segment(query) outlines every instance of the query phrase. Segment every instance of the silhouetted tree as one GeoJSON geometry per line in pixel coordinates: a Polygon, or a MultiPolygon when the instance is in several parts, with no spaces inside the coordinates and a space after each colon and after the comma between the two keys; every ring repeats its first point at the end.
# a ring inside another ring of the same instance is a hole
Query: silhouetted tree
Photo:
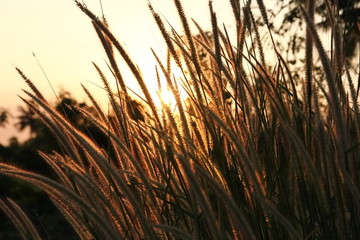
{"type": "Polygon", "coordinates": [[[8,111],[4,109],[0,109],[0,127],[5,127],[9,121],[9,113],[8,111]]]}
{"type": "Polygon", "coordinates": [[[15,125],[21,133],[21,131],[23,131],[28,128],[30,129],[30,138],[31,138],[35,137],[41,127],[42,124],[40,122],[34,111],[28,106],[20,106],[19,105],[18,110],[20,113],[20,115],[16,118],[18,118],[18,122],[15,125]]]}
{"type": "MultiPolygon", "coordinates": [[[[356,44],[360,41],[360,29],[359,25],[360,21],[360,0],[333,0],[327,1],[321,0],[316,2],[315,12],[317,15],[317,25],[319,28],[328,29],[332,27],[333,23],[329,11],[333,11],[335,17],[341,27],[343,34],[344,56],[347,60],[351,60],[355,55],[356,44]]],[[[293,30],[298,28],[301,29],[305,27],[305,24],[302,18],[300,10],[298,6],[298,1],[294,0],[279,0],[278,3],[280,7],[279,11],[272,13],[274,17],[284,14],[280,26],[270,26],[280,35],[288,34],[293,30]]],[[[304,44],[304,39],[298,31],[292,37],[290,42],[292,51],[299,51],[302,47],[303,42],[304,44]]]]}

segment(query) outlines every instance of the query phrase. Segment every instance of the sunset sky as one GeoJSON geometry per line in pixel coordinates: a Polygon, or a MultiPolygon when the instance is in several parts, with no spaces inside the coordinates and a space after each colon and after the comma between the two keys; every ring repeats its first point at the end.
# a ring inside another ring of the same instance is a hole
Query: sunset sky
{"type": "MultiPolygon", "coordinates": [[[[28,89],[15,70],[15,66],[20,68],[31,79],[47,98],[54,101],[55,97],[47,80],[37,62],[38,60],[56,91],[63,89],[70,91],[79,101],[84,99],[80,84],[87,86],[95,95],[105,99],[103,91],[94,84],[102,85],[92,65],[92,60],[106,70],[105,54],[89,19],[80,11],[72,0],[13,0],[9,1],[0,1],[0,27],[1,31],[0,50],[0,107],[11,111],[14,119],[18,114],[15,109],[22,103],[17,95],[24,96],[21,89],[28,89]],[[37,60],[33,57],[34,52],[37,60]]],[[[165,58],[166,52],[161,38],[147,6],[148,0],[102,0],[103,10],[113,32],[142,70],[149,85],[152,86],[154,63],[149,47],[154,48],[159,55],[165,58]]],[[[196,19],[204,29],[210,29],[208,5],[208,0],[182,0],[187,17],[196,19]]],[[[150,0],[154,8],[159,13],[176,29],[181,33],[182,28],[172,0],[150,0]]],[[[218,15],[220,25],[224,23],[229,29],[234,28],[231,8],[228,0],[213,0],[214,7],[218,15]]],[[[10,123],[6,129],[0,127],[0,143],[5,144],[10,136],[16,135],[10,123]]],[[[88,7],[99,16],[101,16],[101,9],[99,0],[84,0],[88,7]]],[[[129,87],[136,88],[134,84],[129,83],[129,87]]]]}

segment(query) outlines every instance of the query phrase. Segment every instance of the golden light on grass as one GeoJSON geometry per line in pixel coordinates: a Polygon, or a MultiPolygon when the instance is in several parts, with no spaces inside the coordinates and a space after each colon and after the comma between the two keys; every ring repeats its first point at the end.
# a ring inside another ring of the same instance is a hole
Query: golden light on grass
{"type": "MultiPolygon", "coordinates": [[[[360,203],[359,178],[358,162],[360,135],[360,110],[356,104],[350,108],[348,100],[342,98],[343,81],[323,47],[313,21],[300,4],[301,10],[311,36],[306,36],[322,58],[320,68],[326,86],[315,83],[315,73],[309,74],[310,94],[302,98],[296,87],[296,83],[288,62],[276,51],[277,59],[267,64],[263,55],[262,36],[271,33],[259,31],[270,25],[263,1],[257,1],[263,26],[253,19],[251,5],[240,7],[238,1],[230,1],[236,21],[238,38],[229,40],[226,29],[221,30],[210,0],[212,32],[208,35],[199,27],[201,34],[196,36],[192,33],[180,0],[174,0],[186,38],[166,30],[160,16],[151,9],[169,50],[169,56],[165,61],[154,52],[156,63],[140,68],[104,23],[83,4],[77,1],[78,6],[91,19],[108,57],[109,66],[118,85],[117,96],[100,68],[94,64],[105,87],[113,112],[108,117],[88,91],[87,94],[95,107],[96,114],[77,108],[104,139],[100,145],[88,133],[75,125],[47,102],[32,82],[19,70],[20,75],[29,85],[31,92],[25,91],[23,100],[42,120],[57,138],[61,148],[61,152],[39,153],[58,177],[40,175],[0,162],[0,174],[26,181],[44,190],[82,239],[146,239],[336,239],[345,236],[358,239],[360,235],[359,210],[360,203]],[[126,78],[113,52],[119,52],[134,78],[126,78]],[[140,101],[132,99],[132,83],[137,83],[144,97],[139,94],[140,101]],[[328,116],[324,116],[319,106],[324,99],[329,106],[328,116]],[[252,48],[248,48],[246,40],[251,35],[252,48]],[[232,109],[223,101],[231,98],[232,109]],[[244,71],[244,64],[248,63],[249,72],[244,71]],[[274,71],[267,71],[274,61],[274,71]],[[145,114],[141,111],[143,106],[149,109],[145,114]],[[323,100],[319,98],[320,94],[327,95],[323,100]]],[[[37,240],[37,234],[31,223],[24,222],[24,213],[10,201],[0,201],[0,207],[26,236],[31,234],[37,240]]],[[[358,98],[352,80],[348,78],[350,89],[348,94],[354,103],[358,98]]],[[[312,68],[314,61],[308,61],[303,69],[312,68]]],[[[309,50],[304,58],[312,58],[309,50]]]]}
{"type": "MultiPolygon", "coordinates": [[[[169,106],[168,107],[172,110],[176,110],[177,106],[176,98],[175,97],[172,91],[167,87],[165,88],[163,88],[159,91],[157,91],[157,98],[155,102],[156,103],[158,108],[161,109],[163,105],[169,106]]],[[[185,102],[188,96],[187,95],[185,91],[181,86],[179,90],[178,90],[182,104],[185,104],[185,102]]]]}
{"type": "MultiPolygon", "coordinates": [[[[157,93],[161,104],[164,104],[169,105],[167,106],[172,107],[176,105],[176,100],[172,92],[167,87],[166,89],[162,89],[161,91],[157,93]]],[[[160,106],[157,107],[161,107],[161,105],[160,106]]]]}
{"type": "MultiPolygon", "coordinates": [[[[151,90],[152,96],[156,105],[156,107],[160,110],[165,106],[169,107],[173,112],[177,107],[177,103],[176,98],[174,94],[178,94],[180,96],[180,100],[183,105],[188,97],[186,91],[183,86],[184,80],[183,82],[184,75],[180,68],[176,66],[175,62],[171,62],[170,65],[171,79],[171,83],[168,83],[164,74],[159,73],[155,75],[157,75],[157,83],[149,82],[152,86],[152,88],[148,88],[151,90]]],[[[150,72],[147,73],[151,74],[150,72]]],[[[150,79],[152,78],[147,78],[150,79]]]]}

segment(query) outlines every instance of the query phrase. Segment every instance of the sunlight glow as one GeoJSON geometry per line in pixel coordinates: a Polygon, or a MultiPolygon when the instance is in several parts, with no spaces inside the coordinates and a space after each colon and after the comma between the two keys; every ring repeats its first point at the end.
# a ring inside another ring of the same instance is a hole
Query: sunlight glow
{"type": "MultiPolygon", "coordinates": [[[[164,105],[165,105],[169,107],[172,111],[176,111],[177,107],[177,104],[175,96],[167,82],[164,76],[160,76],[160,81],[161,87],[158,86],[158,88],[156,92],[157,98],[155,102],[155,103],[160,110],[164,105]]],[[[171,63],[171,67],[172,81],[176,90],[179,93],[180,97],[182,103],[185,103],[185,101],[188,97],[186,92],[182,85],[183,78],[184,76],[180,68],[176,66],[175,62],[171,63]]]]}
{"type": "Polygon", "coordinates": [[[171,107],[175,106],[176,104],[176,100],[174,95],[171,91],[170,89],[162,89],[159,93],[158,91],[159,99],[162,103],[167,105],[171,107]]]}

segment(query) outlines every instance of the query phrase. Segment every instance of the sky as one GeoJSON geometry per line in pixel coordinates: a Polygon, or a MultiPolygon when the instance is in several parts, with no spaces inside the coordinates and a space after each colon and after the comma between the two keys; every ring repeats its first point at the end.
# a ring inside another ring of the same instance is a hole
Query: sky
{"type": "MultiPolygon", "coordinates": [[[[21,89],[29,89],[14,68],[19,67],[34,83],[50,101],[56,99],[52,89],[57,93],[62,89],[69,91],[77,99],[81,101],[85,99],[80,83],[84,84],[95,95],[105,99],[104,91],[99,86],[101,82],[92,64],[93,61],[106,70],[106,56],[88,17],[80,11],[72,0],[0,0],[0,108],[10,110],[12,117],[12,122],[5,128],[0,128],[0,144],[7,144],[9,137],[16,136],[21,140],[27,138],[28,134],[19,135],[12,125],[19,114],[16,110],[19,105],[24,105],[18,95],[25,96],[21,89]]],[[[143,72],[147,83],[150,87],[155,85],[153,71],[155,63],[150,51],[151,46],[159,55],[165,59],[166,53],[162,39],[150,12],[147,6],[149,0],[102,0],[102,7],[111,29],[114,34],[143,72]]],[[[188,18],[194,18],[205,29],[210,29],[210,18],[208,8],[208,0],[182,0],[183,6],[188,18]]],[[[153,6],[175,29],[181,33],[182,28],[172,0],[150,0],[153,6]]],[[[214,9],[217,13],[219,25],[223,23],[230,29],[234,28],[231,8],[228,0],[213,0],[214,9]]],[[[99,0],[83,0],[90,9],[100,17],[102,12],[99,0]]],[[[129,76],[127,84],[136,91],[133,80],[129,76]]],[[[128,70],[124,68],[124,77],[127,78],[128,70]]]]}

